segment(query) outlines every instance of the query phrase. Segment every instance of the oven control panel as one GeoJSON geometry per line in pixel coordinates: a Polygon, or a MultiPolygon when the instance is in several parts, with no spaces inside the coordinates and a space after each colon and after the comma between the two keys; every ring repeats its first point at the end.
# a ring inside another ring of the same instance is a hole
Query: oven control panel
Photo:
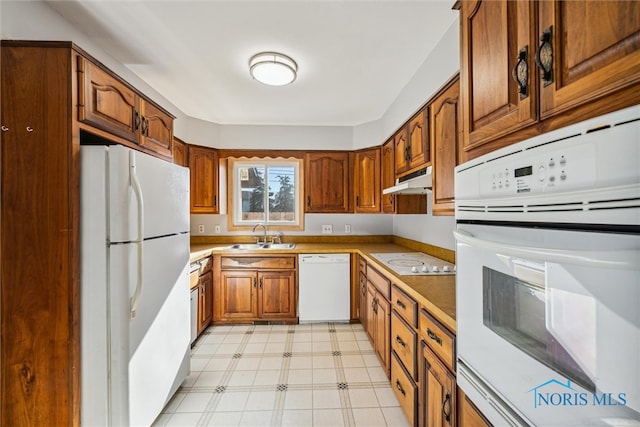
{"type": "Polygon", "coordinates": [[[529,150],[528,155],[524,156],[505,157],[494,161],[480,173],[480,190],[483,195],[516,195],[529,193],[533,194],[547,192],[574,190],[591,187],[595,182],[596,149],[593,144],[582,144],[560,148],[551,146],[546,147],[542,146],[529,150]]]}

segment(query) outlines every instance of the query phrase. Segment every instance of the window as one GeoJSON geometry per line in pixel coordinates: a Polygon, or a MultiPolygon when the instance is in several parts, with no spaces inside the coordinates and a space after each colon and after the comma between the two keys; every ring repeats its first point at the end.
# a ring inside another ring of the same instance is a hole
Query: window
{"type": "Polygon", "coordinates": [[[301,202],[301,160],[295,159],[263,159],[235,160],[229,159],[229,169],[232,174],[230,188],[232,212],[230,216],[233,221],[229,228],[252,227],[256,224],[260,223],[285,229],[302,229],[303,225],[301,202]]]}

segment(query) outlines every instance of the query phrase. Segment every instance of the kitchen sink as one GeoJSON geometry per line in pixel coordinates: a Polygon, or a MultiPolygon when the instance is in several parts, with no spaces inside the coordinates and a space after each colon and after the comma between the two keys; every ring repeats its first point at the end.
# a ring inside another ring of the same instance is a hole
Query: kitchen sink
{"type": "Polygon", "coordinates": [[[253,243],[255,244],[235,244],[227,247],[226,249],[233,250],[266,250],[291,249],[295,248],[296,244],[294,243],[263,243],[259,244],[253,243]]]}

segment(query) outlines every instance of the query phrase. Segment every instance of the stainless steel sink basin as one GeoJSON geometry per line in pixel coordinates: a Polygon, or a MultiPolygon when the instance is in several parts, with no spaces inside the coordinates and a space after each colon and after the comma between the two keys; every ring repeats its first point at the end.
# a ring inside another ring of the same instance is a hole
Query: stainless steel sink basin
{"type": "Polygon", "coordinates": [[[266,250],[291,249],[295,248],[296,244],[294,243],[271,243],[257,244],[235,244],[227,247],[226,249],[233,250],[266,250]]]}
{"type": "Polygon", "coordinates": [[[262,249],[291,249],[295,248],[296,244],[294,243],[267,243],[262,245],[262,249]]]}

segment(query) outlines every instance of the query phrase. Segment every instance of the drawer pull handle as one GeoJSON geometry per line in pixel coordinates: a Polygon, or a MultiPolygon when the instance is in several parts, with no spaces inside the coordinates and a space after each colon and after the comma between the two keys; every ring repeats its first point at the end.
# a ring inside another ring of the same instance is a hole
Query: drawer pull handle
{"type": "Polygon", "coordinates": [[[444,414],[445,420],[449,423],[450,423],[451,415],[451,394],[447,393],[443,402],[442,407],[442,413],[444,414]],[[448,407],[448,412],[445,411],[445,405],[449,406],[448,407]]]}
{"type": "Polygon", "coordinates": [[[398,299],[396,302],[396,305],[401,308],[406,310],[406,306],[402,301],[398,299]]]}
{"type": "Polygon", "coordinates": [[[407,344],[402,340],[400,336],[396,336],[396,342],[404,348],[406,348],[407,344]]]}
{"type": "Polygon", "coordinates": [[[403,388],[399,380],[396,380],[396,387],[403,396],[406,396],[406,393],[403,388]]]}
{"type": "Polygon", "coordinates": [[[440,345],[442,345],[442,339],[437,335],[429,328],[427,328],[427,334],[429,338],[435,341],[440,345]]]}

